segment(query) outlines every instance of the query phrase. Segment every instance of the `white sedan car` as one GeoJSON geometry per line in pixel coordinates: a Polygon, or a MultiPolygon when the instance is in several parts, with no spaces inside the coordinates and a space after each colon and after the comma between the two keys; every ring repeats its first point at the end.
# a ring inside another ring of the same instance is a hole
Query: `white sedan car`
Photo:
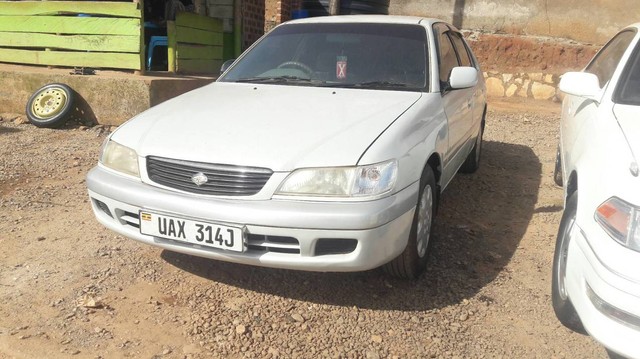
{"type": "Polygon", "coordinates": [[[640,180],[639,175],[640,143],[640,23],[622,30],[597,54],[583,72],[566,73],[561,79],[560,88],[566,95],[563,101],[560,144],[556,166],[556,180],[564,185],[565,207],[558,235],[554,258],[552,298],[556,315],[563,324],[576,331],[587,332],[604,345],[611,353],[640,359],[640,226],[640,180]]]}
{"type": "Polygon", "coordinates": [[[263,266],[314,271],[361,271],[384,265],[390,274],[402,277],[416,277],[425,267],[432,223],[440,195],[458,171],[474,172],[479,164],[486,107],[484,82],[476,60],[458,30],[444,22],[422,18],[381,16],[335,16],[294,21],[278,26],[235,61],[216,82],[149,109],[117,129],[105,142],[98,166],[88,173],[87,183],[94,213],[101,224],[129,238],[170,250],[219,260],[263,266]]]}

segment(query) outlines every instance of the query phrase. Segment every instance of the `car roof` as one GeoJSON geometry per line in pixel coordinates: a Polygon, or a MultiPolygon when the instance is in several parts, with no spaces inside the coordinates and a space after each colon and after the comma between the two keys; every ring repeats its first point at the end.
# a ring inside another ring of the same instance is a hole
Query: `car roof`
{"type": "Polygon", "coordinates": [[[382,23],[405,24],[421,24],[429,26],[437,22],[445,22],[437,19],[412,16],[377,15],[337,15],[335,16],[327,16],[313,17],[294,20],[286,22],[285,24],[297,24],[320,23],[382,23]]]}

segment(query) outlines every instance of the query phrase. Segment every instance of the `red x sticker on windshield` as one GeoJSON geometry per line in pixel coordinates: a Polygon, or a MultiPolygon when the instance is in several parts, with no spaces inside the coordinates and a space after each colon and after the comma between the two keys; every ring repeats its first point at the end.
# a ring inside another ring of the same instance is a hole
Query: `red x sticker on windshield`
{"type": "Polygon", "coordinates": [[[336,78],[339,79],[346,79],[347,75],[347,57],[345,56],[339,56],[337,57],[336,68],[336,78]]]}

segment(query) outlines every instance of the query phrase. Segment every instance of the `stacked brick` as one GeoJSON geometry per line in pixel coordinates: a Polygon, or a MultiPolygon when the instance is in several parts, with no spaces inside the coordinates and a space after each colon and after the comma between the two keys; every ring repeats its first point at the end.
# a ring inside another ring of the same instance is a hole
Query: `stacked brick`
{"type": "Polygon", "coordinates": [[[265,0],[242,0],[242,18],[243,24],[242,28],[243,40],[243,50],[247,48],[257,40],[264,34],[265,26],[265,0]]]}

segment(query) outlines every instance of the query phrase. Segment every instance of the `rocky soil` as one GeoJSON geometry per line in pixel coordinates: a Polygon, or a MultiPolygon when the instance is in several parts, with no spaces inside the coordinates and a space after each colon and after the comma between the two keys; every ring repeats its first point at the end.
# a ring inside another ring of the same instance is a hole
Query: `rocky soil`
{"type": "Polygon", "coordinates": [[[475,175],[459,175],[445,191],[434,231],[435,242],[426,274],[414,281],[391,279],[378,270],[361,273],[311,273],[259,268],[212,261],[164,251],[134,242],[106,230],[95,221],[88,202],[84,180],[85,173],[96,163],[98,150],[109,129],[74,125],[61,130],[38,129],[13,116],[2,115],[0,130],[0,357],[17,358],[297,358],[333,357],[348,358],[606,358],[606,353],[593,339],[565,330],[553,315],[550,298],[550,274],[555,237],[562,210],[562,191],[551,182],[557,138],[558,104],[525,102],[493,105],[488,117],[482,167],[475,175]]]}

